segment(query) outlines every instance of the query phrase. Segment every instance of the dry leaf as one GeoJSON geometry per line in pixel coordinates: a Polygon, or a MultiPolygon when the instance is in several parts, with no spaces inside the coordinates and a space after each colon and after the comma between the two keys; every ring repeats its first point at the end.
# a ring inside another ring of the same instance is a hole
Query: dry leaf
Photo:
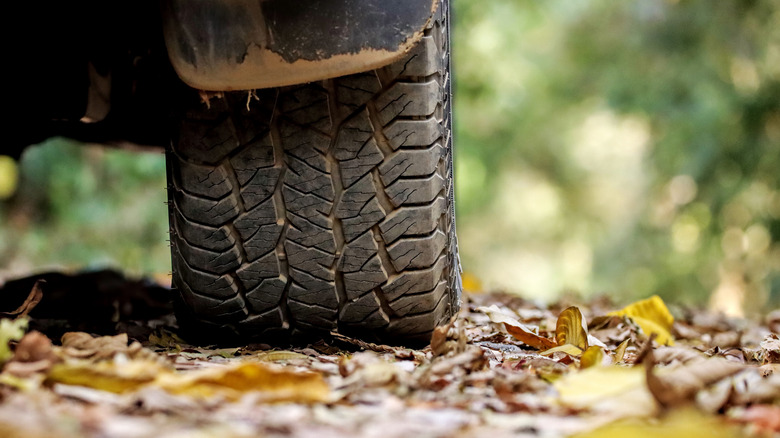
{"type": "Polygon", "coordinates": [[[622,310],[608,313],[608,315],[627,316],[631,318],[642,330],[647,335],[656,334],[656,341],[665,345],[674,345],[674,340],[671,332],[674,321],[674,319],[662,299],[659,296],[655,295],[650,298],[633,303],[623,308],[622,310]]]}
{"type": "Polygon", "coordinates": [[[580,368],[583,369],[593,367],[593,366],[608,365],[611,363],[611,359],[607,356],[602,348],[598,346],[591,346],[583,353],[580,362],[580,368]]]}
{"type": "Polygon", "coordinates": [[[28,333],[21,339],[16,347],[12,360],[7,363],[3,370],[4,371],[19,377],[28,377],[36,373],[48,370],[58,359],[53,351],[51,342],[48,337],[37,331],[33,331],[28,333]]]}
{"type": "Polygon", "coordinates": [[[577,307],[572,306],[562,311],[558,318],[556,326],[556,340],[558,345],[570,344],[578,348],[582,351],[588,349],[587,329],[584,324],[581,312],[577,307]]]}
{"type": "Polygon", "coordinates": [[[0,320],[0,364],[1,364],[12,358],[13,354],[10,349],[8,342],[20,340],[24,335],[28,325],[28,320],[25,318],[20,318],[15,320],[5,319],[6,318],[0,320]]]}
{"type": "Polygon", "coordinates": [[[613,423],[586,433],[574,435],[573,438],[687,438],[699,437],[716,438],[738,438],[744,436],[743,432],[737,427],[728,423],[721,418],[703,414],[694,409],[683,409],[672,413],[657,420],[625,420],[613,423]]]}
{"type": "Polygon", "coordinates": [[[8,312],[0,312],[0,317],[5,317],[18,319],[19,318],[24,318],[36,307],[43,297],[42,286],[47,281],[43,280],[37,280],[23,303],[15,310],[8,312]]]}
{"type": "Polygon", "coordinates": [[[692,361],[687,364],[671,370],[662,370],[654,373],[655,361],[651,350],[646,359],[645,364],[648,388],[658,402],[665,407],[669,407],[689,402],[696,396],[697,392],[722,379],[735,374],[744,369],[744,365],[720,358],[714,358],[692,361]]]}
{"type": "Polygon", "coordinates": [[[559,400],[563,405],[577,409],[587,409],[614,418],[650,416],[656,412],[656,404],[645,383],[644,370],[637,368],[629,368],[614,366],[588,368],[576,373],[570,373],[555,381],[553,385],[559,395],[559,400]]]}
{"type": "Polygon", "coordinates": [[[621,342],[615,350],[614,355],[614,363],[619,363],[624,361],[625,355],[626,350],[628,346],[630,339],[626,339],[622,342],[621,342]]]}
{"type": "Polygon", "coordinates": [[[329,395],[329,388],[321,374],[309,371],[297,371],[260,362],[238,362],[228,366],[203,369],[184,373],[163,373],[156,379],[155,384],[172,393],[202,398],[220,396],[235,401],[247,392],[260,392],[262,401],[273,402],[285,402],[308,403],[325,401],[329,395]]]}
{"type": "Polygon", "coordinates": [[[132,391],[151,383],[164,375],[171,373],[169,369],[163,367],[156,362],[138,360],[121,363],[114,361],[106,361],[94,362],[82,360],[72,361],[74,360],[54,365],[47,375],[47,382],[89,387],[115,393],[122,393],[132,391]]]}
{"type": "Polygon", "coordinates": [[[310,359],[307,355],[291,351],[268,351],[264,352],[259,352],[253,355],[254,358],[261,361],[273,362],[282,361],[286,361],[298,359],[310,359]]]}
{"type": "Polygon", "coordinates": [[[480,307],[476,310],[480,311],[488,315],[491,321],[495,323],[503,323],[507,332],[518,340],[532,347],[543,350],[549,349],[554,347],[558,344],[551,340],[532,332],[531,329],[521,323],[514,318],[502,312],[495,304],[489,307],[480,307]]]}

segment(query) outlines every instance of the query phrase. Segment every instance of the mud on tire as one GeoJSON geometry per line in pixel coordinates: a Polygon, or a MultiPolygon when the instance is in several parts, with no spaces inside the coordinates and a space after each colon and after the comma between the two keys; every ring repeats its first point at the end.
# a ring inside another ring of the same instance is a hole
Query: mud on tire
{"type": "Polygon", "coordinates": [[[447,2],[441,5],[421,41],[405,59],[378,70],[305,85],[227,94],[204,103],[195,98],[182,118],[168,154],[169,198],[174,288],[180,293],[179,316],[183,323],[205,334],[228,333],[264,339],[301,335],[324,336],[333,330],[375,341],[409,343],[427,342],[434,327],[449,319],[459,308],[460,289],[454,219],[447,2]]]}

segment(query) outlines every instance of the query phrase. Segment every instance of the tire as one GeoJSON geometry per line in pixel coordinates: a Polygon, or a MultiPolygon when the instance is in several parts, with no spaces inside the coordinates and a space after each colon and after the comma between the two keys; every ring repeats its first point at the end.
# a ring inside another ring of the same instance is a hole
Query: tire
{"type": "Polygon", "coordinates": [[[169,205],[174,289],[180,294],[177,317],[201,339],[220,340],[225,334],[269,340],[325,336],[334,331],[368,340],[412,345],[429,342],[432,330],[458,312],[460,296],[460,282],[454,219],[447,1],[443,2],[420,42],[405,59],[378,70],[304,85],[226,94],[207,103],[195,98],[182,117],[168,153],[169,205]]]}

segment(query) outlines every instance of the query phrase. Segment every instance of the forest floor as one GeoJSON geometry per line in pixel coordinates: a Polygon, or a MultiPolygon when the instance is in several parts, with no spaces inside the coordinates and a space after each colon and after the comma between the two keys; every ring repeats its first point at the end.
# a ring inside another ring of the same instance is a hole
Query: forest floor
{"type": "Polygon", "coordinates": [[[107,271],[76,276],[47,275],[47,283],[33,286],[37,277],[10,283],[0,290],[0,437],[318,437],[559,437],[696,437],[778,436],[780,428],[780,311],[773,311],[760,321],[737,319],[694,309],[674,309],[674,317],[658,296],[620,308],[602,298],[579,303],[569,298],[544,308],[515,296],[486,293],[465,295],[460,316],[435,331],[430,346],[420,350],[367,343],[337,335],[328,341],[282,350],[261,343],[228,348],[192,346],[180,338],[165,297],[167,289],[150,282],[126,280],[122,275],[107,271]]]}

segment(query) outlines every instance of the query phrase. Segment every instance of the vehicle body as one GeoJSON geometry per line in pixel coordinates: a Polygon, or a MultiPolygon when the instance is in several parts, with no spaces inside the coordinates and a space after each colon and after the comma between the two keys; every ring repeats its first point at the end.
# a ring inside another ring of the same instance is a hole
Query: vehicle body
{"type": "Polygon", "coordinates": [[[427,341],[432,329],[457,312],[460,291],[453,208],[448,21],[446,0],[320,0],[284,1],[167,0],[159,2],[89,2],[40,8],[27,4],[14,6],[17,17],[34,17],[13,56],[20,61],[12,97],[21,109],[11,116],[13,134],[0,153],[18,156],[24,147],[58,134],[87,142],[167,147],[173,271],[180,321],[202,335],[266,337],[324,336],[333,331],[357,334],[363,338],[404,342],[427,341]]]}

